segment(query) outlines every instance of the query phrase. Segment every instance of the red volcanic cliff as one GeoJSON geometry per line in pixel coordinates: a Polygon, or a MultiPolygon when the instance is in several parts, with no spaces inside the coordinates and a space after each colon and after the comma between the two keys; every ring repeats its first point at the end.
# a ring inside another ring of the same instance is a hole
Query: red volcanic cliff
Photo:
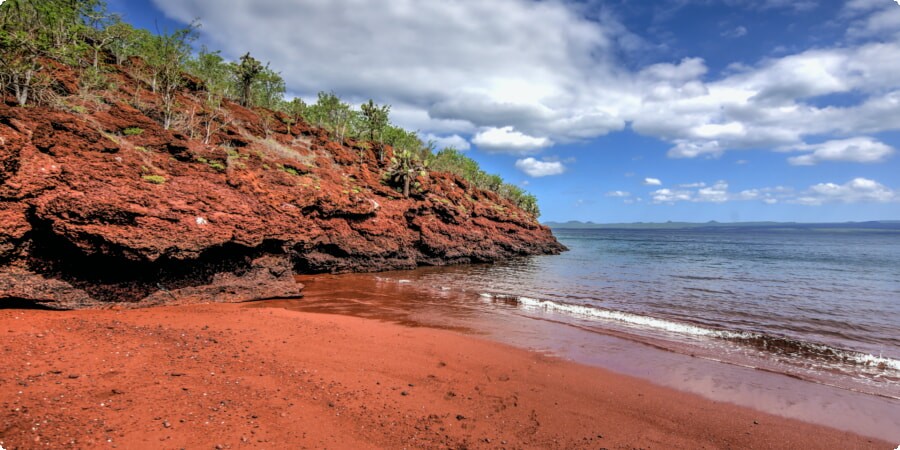
{"type": "MultiPolygon", "coordinates": [[[[180,132],[164,130],[153,115],[157,97],[124,72],[115,72],[118,88],[94,99],[72,95],[63,98],[55,108],[0,105],[0,305],[15,302],[35,303],[54,308],[96,307],[112,302],[140,305],[197,301],[230,301],[299,296],[301,286],[292,281],[294,273],[388,270],[430,265],[493,261],[514,256],[557,253],[565,248],[537,220],[497,194],[476,189],[454,175],[433,172],[417,180],[421,185],[408,200],[381,179],[386,166],[371,145],[348,141],[334,144],[325,132],[301,123],[289,128],[280,113],[247,109],[226,101],[223,108],[229,119],[205,143],[203,127],[183,125],[180,132]]],[[[211,113],[202,106],[202,93],[186,90],[179,94],[180,120],[203,122],[211,113]]],[[[57,90],[74,90],[73,76],[60,67],[57,90]]]]}

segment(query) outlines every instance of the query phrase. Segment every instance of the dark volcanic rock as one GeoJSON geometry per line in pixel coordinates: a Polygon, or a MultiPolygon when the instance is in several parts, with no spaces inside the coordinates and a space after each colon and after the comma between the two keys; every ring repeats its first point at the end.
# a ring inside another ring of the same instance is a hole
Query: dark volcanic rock
{"type": "Polygon", "coordinates": [[[154,119],[155,96],[142,91],[141,112],[128,104],[134,82],[125,72],[117,72],[123,91],[107,93],[103,104],[90,104],[77,114],[40,107],[20,108],[0,104],[0,308],[6,300],[27,301],[53,308],[95,307],[111,303],[141,306],[172,302],[236,301],[299,296],[301,287],[293,281],[293,273],[364,271],[413,268],[417,266],[493,261],[517,256],[556,253],[564,249],[536,219],[498,195],[473,188],[453,174],[433,173],[417,180],[421,186],[409,200],[381,181],[385,165],[366,144],[330,142],[325,132],[300,123],[289,128],[270,111],[245,109],[228,101],[217,117],[228,117],[204,145],[202,127],[188,125],[212,117],[194,93],[182,92],[178,102],[191,115],[179,131],[164,130],[154,119]]]}

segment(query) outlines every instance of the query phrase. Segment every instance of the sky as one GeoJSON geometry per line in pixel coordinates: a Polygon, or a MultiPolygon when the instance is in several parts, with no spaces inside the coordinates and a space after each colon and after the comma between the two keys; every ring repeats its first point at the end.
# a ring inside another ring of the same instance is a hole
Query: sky
{"type": "Polygon", "coordinates": [[[537,195],[543,221],[646,222],[679,221],[789,221],[816,222],[900,219],[900,18],[900,0],[490,0],[109,0],[110,8],[135,25],[153,30],[171,30],[200,18],[199,42],[233,60],[248,51],[283,75],[290,95],[313,101],[318,91],[333,91],[355,105],[370,99],[392,106],[392,121],[444,146],[453,145],[480,163],[484,169],[537,195]]]}

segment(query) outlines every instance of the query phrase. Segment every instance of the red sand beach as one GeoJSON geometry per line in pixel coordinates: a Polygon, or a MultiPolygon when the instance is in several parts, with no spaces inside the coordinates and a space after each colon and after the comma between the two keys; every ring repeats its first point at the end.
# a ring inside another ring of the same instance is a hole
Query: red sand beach
{"type": "Polygon", "coordinates": [[[705,399],[632,378],[444,330],[405,327],[372,320],[239,305],[216,304],[134,310],[71,311],[1,310],[2,362],[0,366],[0,443],[6,450],[22,448],[658,448],[894,448],[893,444],[705,399]]]}

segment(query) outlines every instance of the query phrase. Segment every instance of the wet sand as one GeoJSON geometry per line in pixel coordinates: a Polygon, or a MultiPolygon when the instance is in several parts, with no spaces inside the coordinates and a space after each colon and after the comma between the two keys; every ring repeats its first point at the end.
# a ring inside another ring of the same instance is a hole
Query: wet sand
{"type": "Polygon", "coordinates": [[[408,327],[358,318],[236,305],[199,305],[138,310],[65,312],[0,310],[0,334],[3,338],[0,387],[0,445],[7,448],[517,448],[894,448],[890,443],[767,414],[659,386],[637,379],[444,330],[408,327]]]}
{"type": "Polygon", "coordinates": [[[467,269],[462,266],[369,274],[318,275],[298,276],[297,280],[305,285],[303,301],[269,301],[256,304],[263,307],[276,306],[302,312],[337,314],[373,319],[409,326],[450,329],[496,342],[555,355],[567,360],[646,380],[652,383],[699,395],[711,400],[735,404],[756,410],[893,442],[900,442],[900,401],[880,395],[872,395],[739,364],[734,364],[694,354],[694,348],[673,346],[671,341],[661,341],[575,321],[568,317],[539,312],[524,313],[517,303],[508,299],[484,298],[480,293],[486,290],[467,283],[457,284],[418,278],[424,275],[467,269]]]}

